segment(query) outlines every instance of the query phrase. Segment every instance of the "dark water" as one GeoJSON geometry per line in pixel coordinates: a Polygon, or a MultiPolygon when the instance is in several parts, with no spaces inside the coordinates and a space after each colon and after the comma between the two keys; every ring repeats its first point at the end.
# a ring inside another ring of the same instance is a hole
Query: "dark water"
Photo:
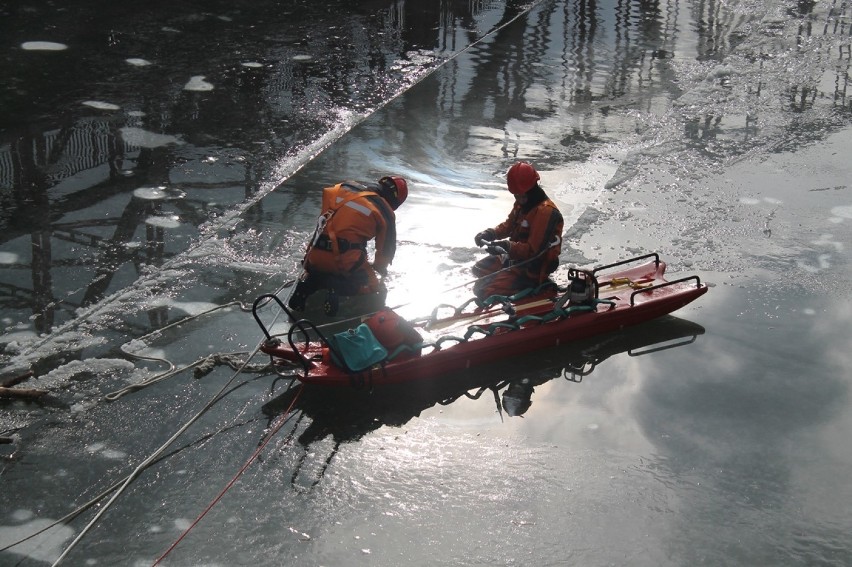
{"type": "Polygon", "coordinates": [[[747,2],[378,2],[149,4],[139,9],[107,3],[0,3],[0,196],[0,280],[3,378],[34,372],[24,386],[51,390],[41,403],[0,400],[0,456],[0,564],[149,565],[160,556],[167,565],[692,565],[844,565],[852,563],[851,443],[849,246],[852,241],[849,6],[841,3],[747,2]],[[237,371],[262,336],[245,306],[291,279],[317,212],[319,188],[345,178],[368,179],[393,171],[411,180],[411,198],[399,211],[399,253],[389,275],[389,302],[411,316],[427,314],[435,303],[463,298],[468,266],[479,257],[471,236],[503,218],[510,205],[502,175],[519,158],[534,160],[566,220],[563,264],[587,266],[658,250],[674,275],[697,274],[713,287],[698,302],[654,323],[447,378],[418,391],[299,393],[253,358],[237,371]],[[87,503],[137,471],[96,523],[87,503]],[[9,546],[83,506],[81,515],[13,547],[9,546]],[[108,401],[106,396],[159,376],[151,385],[108,401]]]}

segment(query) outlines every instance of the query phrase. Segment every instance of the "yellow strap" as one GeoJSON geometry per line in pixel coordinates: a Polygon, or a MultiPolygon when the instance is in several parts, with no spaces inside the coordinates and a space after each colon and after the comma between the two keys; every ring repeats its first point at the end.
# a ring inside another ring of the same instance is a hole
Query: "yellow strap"
{"type": "Polygon", "coordinates": [[[609,283],[610,287],[615,287],[625,285],[631,288],[636,289],[640,289],[652,285],[651,282],[643,283],[635,282],[628,277],[612,278],[609,283]]]}

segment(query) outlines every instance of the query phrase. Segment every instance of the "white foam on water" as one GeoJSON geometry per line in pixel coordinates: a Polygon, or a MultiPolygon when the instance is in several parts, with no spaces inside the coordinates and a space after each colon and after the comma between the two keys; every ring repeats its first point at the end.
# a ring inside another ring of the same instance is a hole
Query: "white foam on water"
{"type": "Polygon", "coordinates": [[[83,102],[82,105],[102,110],[119,110],[120,106],[114,104],[101,101],[88,100],[83,102]]]}
{"type": "Polygon", "coordinates": [[[91,455],[98,454],[106,459],[119,460],[125,459],[127,455],[125,452],[113,449],[108,449],[105,443],[101,442],[86,445],[85,451],[91,455]]]}
{"type": "MultiPolygon", "coordinates": [[[[0,343],[6,343],[3,347],[3,352],[7,354],[18,354],[24,349],[26,345],[38,339],[38,333],[31,329],[26,329],[26,323],[19,323],[17,326],[9,328],[6,333],[0,335],[0,343]]],[[[13,322],[8,318],[3,318],[3,325],[10,325],[13,322]]]]}
{"type": "Polygon", "coordinates": [[[815,263],[808,262],[800,259],[795,260],[797,267],[807,273],[812,274],[816,274],[824,271],[830,269],[832,265],[830,261],[832,255],[824,253],[818,256],[815,263]]]}
{"type": "Polygon", "coordinates": [[[122,460],[127,457],[127,453],[118,450],[112,449],[106,449],[100,454],[105,458],[113,460],[122,460]]]}
{"type": "MultiPolygon", "coordinates": [[[[163,298],[163,301],[156,302],[156,306],[165,306],[171,309],[177,309],[182,311],[189,315],[198,315],[217,307],[217,304],[208,302],[179,302],[163,298]]],[[[151,305],[155,305],[153,301],[151,305]]]]}
{"type": "MultiPolygon", "coordinates": [[[[3,353],[9,355],[15,355],[19,354],[25,349],[27,345],[38,339],[39,335],[33,331],[17,331],[0,335],[0,343],[5,343],[3,346],[3,353]]],[[[17,371],[22,372],[26,372],[27,368],[19,367],[17,371]]]]}
{"type": "Polygon", "coordinates": [[[148,66],[152,64],[150,61],[140,58],[129,58],[124,60],[129,64],[134,66],[141,67],[148,66]]]}
{"type": "Polygon", "coordinates": [[[581,218],[588,209],[593,206],[600,197],[607,183],[615,174],[617,170],[617,163],[601,159],[548,171],[539,171],[541,178],[541,186],[559,208],[563,215],[565,231],[569,233],[571,228],[585,232],[589,230],[588,226],[580,226],[581,218]]]}
{"type": "Polygon", "coordinates": [[[131,372],[135,367],[133,363],[127,360],[121,359],[98,359],[88,359],[84,361],[74,360],[47,373],[40,378],[41,382],[44,386],[49,387],[64,383],[81,375],[112,375],[127,372],[131,372]]]}
{"type": "Polygon", "coordinates": [[[33,511],[25,509],[19,509],[12,512],[10,516],[11,519],[17,522],[23,522],[28,521],[35,517],[35,515],[33,511]]]}
{"type": "Polygon", "coordinates": [[[852,204],[847,206],[836,206],[831,209],[829,213],[833,216],[829,220],[836,223],[838,222],[842,222],[846,219],[852,219],[852,204]]]}
{"type": "Polygon", "coordinates": [[[834,236],[831,234],[822,234],[819,239],[812,241],[812,245],[813,244],[820,247],[824,247],[833,248],[835,252],[843,252],[844,248],[844,243],[834,240],[834,236]]]}
{"type": "Polygon", "coordinates": [[[153,148],[167,146],[171,144],[181,144],[185,143],[175,136],[155,133],[136,127],[121,127],[120,131],[124,140],[127,144],[144,148],[153,148]]]}
{"type": "MultiPolygon", "coordinates": [[[[65,525],[59,524],[42,533],[38,536],[20,543],[2,553],[7,554],[15,554],[36,561],[51,564],[64,550],[65,542],[71,539],[76,531],[65,525]]],[[[55,520],[48,518],[41,518],[29,522],[11,526],[0,526],[0,548],[10,545],[53,524],[55,520]]]]}
{"type": "Polygon", "coordinates": [[[210,91],[214,89],[213,85],[205,80],[205,76],[200,75],[191,77],[184,87],[184,90],[195,91],[199,92],[210,91]]]}
{"type": "Polygon", "coordinates": [[[85,451],[91,454],[94,454],[99,452],[105,448],[105,444],[101,442],[97,442],[99,443],[94,443],[86,446],[85,451]]]}
{"type": "Polygon", "coordinates": [[[312,61],[313,57],[310,55],[299,54],[301,55],[295,55],[291,57],[291,60],[295,62],[305,62],[312,61]]]}
{"type": "Polygon", "coordinates": [[[127,112],[127,115],[133,117],[142,117],[146,116],[146,113],[142,111],[136,110],[132,110],[127,112]]]}
{"type": "Polygon", "coordinates": [[[162,186],[156,187],[141,187],[134,190],[133,193],[134,197],[145,200],[162,200],[167,198],[168,196],[165,191],[166,187],[162,186]]]}
{"type": "Polygon", "coordinates": [[[172,215],[170,216],[152,216],[145,219],[145,224],[161,228],[172,229],[180,227],[181,223],[178,216],[172,215]]]}
{"type": "Polygon", "coordinates": [[[68,46],[61,43],[45,41],[29,41],[21,44],[22,49],[30,51],[59,51],[66,50],[68,46]]]}
{"type": "Polygon", "coordinates": [[[19,262],[20,256],[16,253],[0,251],[0,264],[13,264],[19,262]]]}
{"type": "Polygon", "coordinates": [[[245,67],[252,68],[258,68],[263,67],[263,64],[262,64],[258,62],[243,62],[241,65],[245,67]]]}

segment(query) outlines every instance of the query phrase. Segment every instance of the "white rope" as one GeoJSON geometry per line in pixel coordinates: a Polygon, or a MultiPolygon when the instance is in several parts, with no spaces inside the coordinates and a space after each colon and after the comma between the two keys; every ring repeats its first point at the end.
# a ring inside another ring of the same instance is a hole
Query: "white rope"
{"type": "Polygon", "coordinates": [[[236,370],[234,374],[210,400],[201,410],[180,428],[162,445],[141,462],[126,478],[113,495],[53,563],[51,567],[56,567],[83,538],[130,484],[134,480],[149,466],[181,435],[217,402],[221,395],[237,377],[248,363],[260,350],[259,344],[242,365],[236,370]]]}

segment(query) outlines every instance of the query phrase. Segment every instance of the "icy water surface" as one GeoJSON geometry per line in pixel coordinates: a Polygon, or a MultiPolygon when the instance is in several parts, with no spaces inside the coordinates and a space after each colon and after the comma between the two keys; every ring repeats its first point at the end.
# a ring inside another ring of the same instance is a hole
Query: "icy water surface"
{"type": "Polygon", "coordinates": [[[852,442],[849,257],[852,230],[849,7],[833,2],[552,2],[324,3],[206,3],[203,10],[169,4],[139,15],[113,3],[0,3],[0,72],[0,264],[2,379],[32,374],[22,387],[50,390],[40,402],[1,400],[0,553],[2,565],[318,565],[847,565],[852,563],[852,442]],[[437,302],[464,300],[470,264],[480,257],[472,235],[502,220],[511,205],[503,174],[514,159],[532,159],[566,219],[561,268],[607,263],[651,251],[660,252],[672,277],[696,274],[712,288],[697,302],[653,323],[448,377],[419,390],[303,392],[271,373],[257,355],[238,371],[262,336],[246,308],[260,293],[275,292],[293,278],[324,186],[346,178],[371,180],[391,171],[409,178],[411,197],[398,212],[399,252],[388,277],[389,304],[412,316],[427,314],[437,302]]]}

